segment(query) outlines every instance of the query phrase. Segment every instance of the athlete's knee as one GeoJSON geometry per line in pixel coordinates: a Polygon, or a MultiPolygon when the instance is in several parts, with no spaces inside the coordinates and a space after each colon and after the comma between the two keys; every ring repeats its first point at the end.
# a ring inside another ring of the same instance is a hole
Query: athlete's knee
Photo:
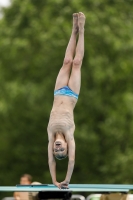
{"type": "Polygon", "coordinates": [[[68,57],[64,58],[63,66],[64,65],[72,65],[73,60],[70,58],[66,58],[68,57]]]}
{"type": "Polygon", "coordinates": [[[73,66],[76,67],[80,67],[82,63],[82,59],[79,57],[75,57],[73,61],[73,66]]]}

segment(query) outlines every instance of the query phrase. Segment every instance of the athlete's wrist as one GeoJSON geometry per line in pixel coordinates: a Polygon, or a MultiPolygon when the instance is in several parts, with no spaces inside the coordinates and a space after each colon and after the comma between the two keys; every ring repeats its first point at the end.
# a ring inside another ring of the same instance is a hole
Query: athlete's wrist
{"type": "Polygon", "coordinates": [[[55,180],[52,181],[54,185],[58,182],[55,180]]]}
{"type": "Polygon", "coordinates": [[[70,182],[70,180],[69,179],[65,179],[64,183],[65,182],[67,184],[71,183],[70,182]]]}

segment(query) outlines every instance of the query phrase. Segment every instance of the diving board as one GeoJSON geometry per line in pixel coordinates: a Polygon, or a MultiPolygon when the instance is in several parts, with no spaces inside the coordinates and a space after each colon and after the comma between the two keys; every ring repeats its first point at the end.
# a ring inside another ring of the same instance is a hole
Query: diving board
{"type": "Polygon", "coordinates": [[[48,192],[63,191],[80,192],[88,192],[109,193],[107,192],[111,193],[116,192],[127,193],[132,190],[133,190],[133,185],[125,184],[127,185],[117,184],[69,184],[69,189],[61,189],[61,190],[52,184],[43,184],[39,185],[25,185],[7,186],[0,186],[0,192],[12,192],[16,191],[23,192],[39,192],[44,191],[48,192]]]}

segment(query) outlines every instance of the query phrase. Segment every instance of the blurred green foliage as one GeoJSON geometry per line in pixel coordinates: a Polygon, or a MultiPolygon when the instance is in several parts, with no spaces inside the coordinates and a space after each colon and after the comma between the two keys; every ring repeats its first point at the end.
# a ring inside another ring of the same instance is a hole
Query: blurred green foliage
{"type": "MultiPolygon", "coordinates": [[[[12,4],[9,8],[3,9],[3,17],[0,21],[0,118],[0,175],[1,185],[14,185],[19,182],[20,176],[24,173],[30,173],[34,179],[43,183],[51,183],[51,179],[48,166],[47,149],[48,138],[46,129],[53,100],[53,93],[55,81],[63,60],[66,47],[71,33],[72,17],[72,13],[81,11],[85,13],[86,17],[85,38],[85,55],[82,68],[82,84],[81,91],[77,105],[75,109],[75,117],[76,129],[75,133],[76,147],[76,161],[71,183],[132,183],[133,171],[132,173],[133,159],[133,53],[133,14],[132,7],[133,1],[120,0],[116,1],[112,0],[90,0],[86,1],[76,0],[69,0],[65,1],[59,0],[22,0],[12,0],[12,4]]],[[[67,167],[67,160],[62,161],[57,161],[57,173],[58,181],[63,181],[67,167]]]]}

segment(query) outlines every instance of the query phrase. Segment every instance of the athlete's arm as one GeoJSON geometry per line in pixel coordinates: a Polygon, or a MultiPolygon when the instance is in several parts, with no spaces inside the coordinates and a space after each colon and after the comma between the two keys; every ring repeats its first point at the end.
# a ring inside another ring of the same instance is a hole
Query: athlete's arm
{"type": "Polygon", "coordinates": [[[73,171],[75,162],[75,141],[73,136],[72,135],[68,142],[68,159],[69,159],[68,163],[68,167],[66,176],[65,181],[69,183],[67,184],[69,184],[73,171]]]}
{"type": "Polygon", "coordinates": [[[52,133],[48,131],[48,136],[49,140],[48,147],[48,161],[50,172],[52,179],[53,184],[57,186],[58,188],[59,186],[59,184],[56,180],[56,164],[55,159],[53,154],[53,150],[54,138],[52,133]]]}
{"type": "Polygon", "coordinates": [[[74,129],[76,128],[74,128],[67,134],[68,136],[69,137],[65,139],[67,139],[68,149],[68,159],[69,159],[68,163],[68,167],[66,177],[64,181],[60,183],[60,188],[68,188],[68,185],[70,181],[73,171],[75,162],[75,144],[74,135],[73,137],[74,129]]]}

